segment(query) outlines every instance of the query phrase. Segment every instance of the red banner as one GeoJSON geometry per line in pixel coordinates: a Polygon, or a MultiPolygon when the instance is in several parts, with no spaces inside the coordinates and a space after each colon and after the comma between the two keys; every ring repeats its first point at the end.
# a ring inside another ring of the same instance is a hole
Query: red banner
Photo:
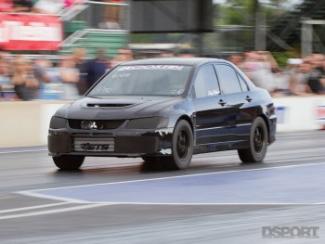
{"type": "Polygon", "coordinates": [[[58,50],[62,41],[63,36],[62,35],[63,31],[62,27],[62,23],[57,16],[42,15],[32,14],[14,14],[0,13],[0,48],[4,50],[13,51],[25,50],[30,51],[46,51],[44,50],[53,51],[58,50]]]}
{"type": "Polygon", "coordinates": [[[8,12],[12,11],[13,5],[11,0],[0,0],[0,12],[8,12]]]}

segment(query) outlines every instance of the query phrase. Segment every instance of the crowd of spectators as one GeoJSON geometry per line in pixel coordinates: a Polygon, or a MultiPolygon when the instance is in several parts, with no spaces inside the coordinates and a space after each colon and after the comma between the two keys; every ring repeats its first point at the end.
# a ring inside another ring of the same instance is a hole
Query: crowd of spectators
{"type": "Polygon", "coordinates": [[[44,56],[40,56],[32,60],[23,55],[17,55],[13,56],[8,53],[0,53],[0,100],[22,100],[26,101],[36,99],[74,99],[81,95],[92,86],[94,82],[115,65],[133,59],[132,51],[125,49],[120,49],[114,59],[109,59],[106,54],[105,50],[98,49],[96,57],[92,59],[86,59],[86,54],[84,49],[76,49],[72,55],[61,56],[59,60],[52,61],[48,58],[44,56]]]}
{"type": "Polygon", "coordinates": [[[56,14],[63,9],[72,7],[75,4],[81,4],[85,2],[85,0],[1,0],[0,3],[0,12],[31,12],[45,14],[56,14]]]}
{"type": "MultiPolygon", "coordinates": [[[[0,100],[22,100],[45,99],[74,99],[83,94],[88,89],[107,71],[120,63],[133,60],[133,52],[129,49],[120,49],[117,54],[113,59],[109,59],[106,54],[105,50],[98,49],[95,59],[86,59],[86,54],[84,49],[76,49],[73,54],[60,57],[58,60],[51,60],[45,56],[40,56],[32,60],[25,56],[19,55],[12,56],[10,53],[0,53],[0,100]]],[[[313,54],[302,59],[289,59],[286,67],[280,68],[275,60],[269,52],[261,51],[251,51],[243,54],[236,54],[229,56],[229,60],[241,68],[256,85],[269,91],[273,96],[286,95],[296,95],[325,94],[325,55],[321,54],[313,54]]],[[[176,54],[171,51],[166,51],[162,52],[157,56],[164,57],[193,57],[194,55],[190,52],[185,50],[176,54]]]]}
{"type": "Polygon", "coordinates": [[[243,54],[237,54],[229,56],[229,60],[234,63],[243,70],[252,81],[258,86],[267,90],[275,96],[280,95],[296,95],[325,94],[325,54],[313,54],[303,58],[304,59],[296,58],[288,59],[286,67],[280,68],[270,52],[262,51],[251,51],[243,54]]]}

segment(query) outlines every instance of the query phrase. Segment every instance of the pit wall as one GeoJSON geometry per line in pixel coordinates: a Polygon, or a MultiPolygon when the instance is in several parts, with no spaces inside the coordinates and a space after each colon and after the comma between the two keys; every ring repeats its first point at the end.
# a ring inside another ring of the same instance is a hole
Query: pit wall
{"type": "MultiPolygon", "coordinates": [[[[11,147],[20,147],[39,146],[46,145],[47,141],[47,132],[50,119],[56,110],[67,102],[59,101],[53,101],[49,102],[45,101],[34,101],[30,102],[0,102],[0,148],[11,147]]],[[[277,132],[301,131],[317,130],[325,127],[325,96],[309,96],[307,97],[290,97],[274,98],[274,102],[277,108],[278,123],[277,132]]]]}

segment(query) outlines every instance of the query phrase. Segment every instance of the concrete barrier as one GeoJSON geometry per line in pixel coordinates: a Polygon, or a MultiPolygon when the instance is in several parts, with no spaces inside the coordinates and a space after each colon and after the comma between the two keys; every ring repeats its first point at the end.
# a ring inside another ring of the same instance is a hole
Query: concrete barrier
{"type": "Polygon", "coordinates": [[[292,97],[274,98],[274,102],[276,106],[277,110],[276,110],[278,118],[278,131],[293,131],[316,130],[322,128],[325,124],[325,96],[310,96],[306,97],[292,97]]]}
{"type": "MultiPolygon", "coordinates": [[[[48,128],[50,119],[56,110],[67,102],[59,101],[32,101],[30,102],[0,102],[0,147],[14,147],[37,146],[46,145],[48,128]]],[[[276,112],[278,117],[278,132],[292,131],[315,130],[319,129],[325,126],[325,96],[309,96],[307,97],[292,97],[274,98],[274,102],[277,108],[276,112]]]]}
{"type": "Polygon", "coordinates": [[[0,147],[21,147],[46,145],[47,141],[47,132],[50,118],[57,108],[63,105],[63,102],[54,102],[34,101],[29,102],[0,102],[0,147]]]}

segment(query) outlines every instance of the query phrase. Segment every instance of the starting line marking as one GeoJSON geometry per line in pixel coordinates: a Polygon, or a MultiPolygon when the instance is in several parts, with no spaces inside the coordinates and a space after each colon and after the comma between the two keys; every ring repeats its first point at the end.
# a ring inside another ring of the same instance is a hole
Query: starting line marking
{"type": "Polygon", "coordinates": [[[0,214],[5,214],[15,212],[19,212],[31,210],[44,208],[48,208],[51,207],[65,205],[70,204],[72,203],[66,202],[61,202],[59,203],[45,204],[32,206],[26,207],[16,208],[10,209],[0,210],[0,214]]]}
{"type": "Polygon", "coordinates": [[[109,205],[111,204],[103,203],[92,203],[94,204],[89,204],[85,205],[77,206],[70,207],[57,209],[47,210],[39,211],[35,212],[31,212],[20,214],[15,214],[3,216],[0,216],[0,220],[4,220],[11,219],[27,217],[44,215],[60,213],[67,212],[75,211],[93,208],[105,206],[109,205]]]}

